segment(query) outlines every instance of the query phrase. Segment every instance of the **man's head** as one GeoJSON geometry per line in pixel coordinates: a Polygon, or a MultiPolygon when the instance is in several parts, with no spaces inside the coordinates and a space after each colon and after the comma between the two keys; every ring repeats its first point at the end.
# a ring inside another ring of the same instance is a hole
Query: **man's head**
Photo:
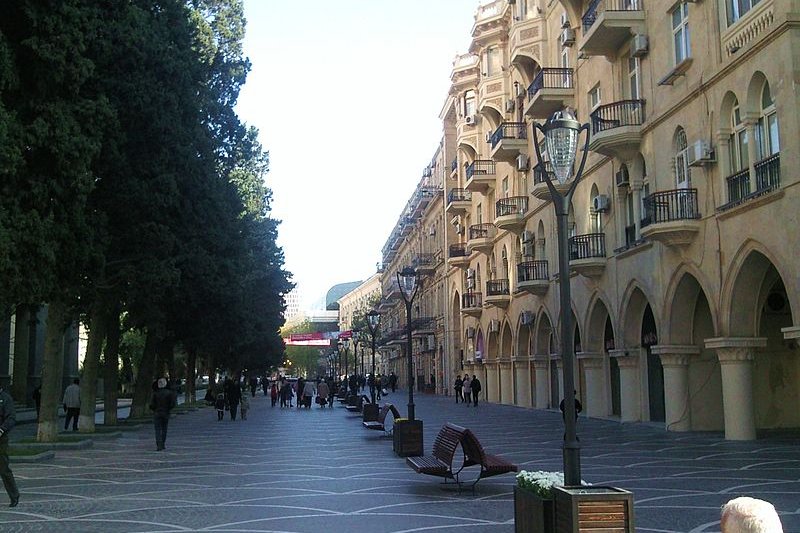
{"type": "Polygon", "coordinates": [[[721,520],[721,533],[783,533],[781,522],[773,505],[766,501],[748,497],[740,497],[729,501],[722,507],[721,520]]]}
{"type": "Polygon", "coordinates": [[[74,378],[73,380],[73,384],[74,384],[78,385],[80,381],[79,380],[78,378],[74,378]]]}
{"type": "Polygon", "coordinates": [[[159,389],[164,388],[166,387],[167,383],[167,382],[166,378],[162,378],[164,377],[158,379],[157,385],[159,389]]]}

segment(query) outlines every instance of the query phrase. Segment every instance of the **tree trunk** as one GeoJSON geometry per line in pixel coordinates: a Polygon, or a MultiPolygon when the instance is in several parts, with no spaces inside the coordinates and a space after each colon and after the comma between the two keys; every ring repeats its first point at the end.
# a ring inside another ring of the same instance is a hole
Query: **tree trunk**
{"type": "Polygon", "coordinates": [[[63,340],[65,328],[70,323],[66,308],[61,302],[56,301],[49,303],[46,329],[42,371],[41,410],[37,433],[37,442],[54,442],[57,438],[59,424],[58,411],[62,398],[63,356],[64,344],[63,340]]]}
{"type": "Polygon", "coordinates": [[[155,373],[156,351],[159,341],[158,335],[155,332],[157,328],[148,328],[143,354],[135,380],[135,387],[129,415],[131,419],[139,419],[144,418],[147,414],[148,403],[152,394],[152,384],[155,373]]]}
{"type": "Polygon", "coordinates": [[[193,404],[196,400],[196,371],[195,373],[197,358],[197,349],[191,346],[187,351],[186,372],[185,377],[186,381],[185,396],[185,402],[188,404],[193,404]]]}
{"type": "Polygon", "coordinates": [[[120,327],[119,323],[120,313],[119,305],[117,304],[110,313],[107,325],[107,333],[104,357],[105,361],[104,370],[104,425],[109,426],[118,424],[118,391],[119,359],[120,327]]]}
{"type": "Polygon", "coordinates": [[[15,337],[14,350],[14,363],[12,385],[12,395],[15,402],[19,405],[27,405],[28,401],[28,371],[30,347],[30,330],[31,322],[34,321],[34,328],[36,317],[36,306],[22,305],[18,305],[16,309],[15,326],[14,339],[15,337]]]}
{"type": "Polygon", "coordinates": [[[106,335],[107,312],[102,304],[96,306],[93,310],[83,368],[83,374],[81,382],[79,429],[80,433],[95,433],[95,413],[97,393],[97,379],[102,345],[106,335]]]}

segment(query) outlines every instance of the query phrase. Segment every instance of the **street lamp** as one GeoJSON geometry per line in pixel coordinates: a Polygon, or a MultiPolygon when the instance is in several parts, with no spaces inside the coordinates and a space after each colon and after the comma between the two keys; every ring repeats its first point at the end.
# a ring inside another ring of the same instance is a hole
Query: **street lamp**
{"type": "Polygon", "coordinates": [[[586,130],[582,159],[574,178],[566,193],[562,195],[554,185],[549,174],[546,170],[538,142],[534,136],[533,142],[540,168],[552,198],[557,221],[561,333],[561,349],[564,377],[564,413],[565,433],[563,447],[563,457],[565,486],[577,486],[581,484],[580,467],[580,445],[576,433],[576,421],[574,372],[575,360],[573,336],[574,334],[570,302],[569,248],[567,237],[567,226],[571,200],[582,174],[588,153],[589,137],[589,125],[580,123],[570,109],[566,108],[556,112],[542,125],[534,123],[534,128],[540,131],[544,137],[548,156],[558,183],[563,187],[570,178],[574,165],[580,132],[586,130]]]}
{"type": "Polygon", "coordinates": [[[412,375],[413,371],[412,358],[412,335],[411,312],[412,304],[421,283],[417,272],[413,267],[407,266],[401,271],[397,272],[397,278],[401,295],[405,304],[406,310],[406,317],[407,341],[406,345],[407,367],[408,401],[408,419],[412,421],[415,420],[415,408],[413,398],[413,380],[412,375]]]}
{"type": "Polygon", "coordinates": [[[367,313],[367,324],[371,338],[372,359],[371,360],[371,372],[374,385],[371,389],[371,402],[374,404],[376,400],[376,396],[375,387],[377,386],[376,377],[375,361],[376,345],[376,336],[380,322],[381,315],[374,309],[367,313]]]}

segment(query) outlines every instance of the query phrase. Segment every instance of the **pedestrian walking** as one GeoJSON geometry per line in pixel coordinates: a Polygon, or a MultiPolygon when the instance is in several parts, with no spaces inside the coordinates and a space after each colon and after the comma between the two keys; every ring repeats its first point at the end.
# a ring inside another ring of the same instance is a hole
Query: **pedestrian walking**
{"type": "Polygon", "coordinates": [[[226,404],[225,397],[223,393],[218,393],[214,404],[217,412],[218,420],[219,421],[223,420],[224,416],[224,412],[226,409],[226,404]]]}
{"type": "Polygon", "coordinates": [[[329,401],[330,391],[328,384],[324,381],[320,381],[317,387],[317,402],[320,406],[320,408],[324,408],[328,405],[329,401]]]}
{"type": "Polygon", "coordinates": [[[471,381],[469,375],[465,373],[463,380],[462,393],[462,397],[463,403],[467,405],[471,405],[471,381]]]}
{"type": "MultiPolygon", "coordinates": [[[[304,383],[302,394],[302,403],[307,409],[311,409],[312,399],[315,393],[315,387],[313,381],[309,380],[304,383]]],[[[300,399],[298,397],[298,409],[301,405],[300,399]]]]}
{"type": "Polygon", "coordinates": [[[249,381],[250,390],[252,398],[253,397],[255,397],[257,389],[258,383],[258,378],[254,376],[252,376],[249,381]]]}
{"type": "Polygon", "coordinates": [[[247,414],[249,410],[250,406],[250,398],[247,393],[249,391],[245,390],[241,397],[240,407],[241,415],[241,420],[247,420],[247,414]]]}
{"type": "Polygon", "coordinates": [[[376,401],[381,401],[383,382],[382,376],[378,374],[375,379],[376,397],[376,401]]]}
{"type": "Polygon", "coordinates": [[[396,390],[397,376],[392,372],[394,371],[390,372],[389,381],[389,385],[393,394],[396,390]]]}
{"type": "Polygon", "coordinates": [[[291,399],[293,395],[292,387],[290,383],[284,380],[281,386],[280,391],[280,407],[291,407],[291,399]]]}
{"type": "Polygon", "coordinates": [[[18,505],[20,494],[16,484],[15,479],[9,465],[8,449],[9,441],[9,433],[16,423],[15,405],[13,399],[0,384],[0,477],[10,500],[9,507],[15,507],[18,505]]]}
{"type": "Polygon", "coordinates": [[[454,385],[456,403],[459,403],[459,398],[464,402],[463,393],[463,389],[464,383],[461,377],[461,375],[457,375],[454,385]]]}
{"type": "Polygon", "coordinates": [[[297,381],[295,385],[295,392],[298,404],[297,407],[299,410],[303,405],[303,393],[305,386],[305,379],[301,377],[297,381]]]}
{"type": "Polygon", "coordinates": [[[277,384],[273,382],[270,388],[270,392],[271,404],[272,407],[275,407],[278,397],[278,389],[277,384]]]}
{"type": "Polygon", "coordinates": [[[165,443],[169,418],[171,410],[176,404],[176,396],[175,392],[167,387],[167,380],[163,377],[158,379],[157,384],[157,389],[153,394],[150,404],[150,408],[154,413],[155,438],[158,452],[165,449],[165,443]]]}
{"type": "Polygon", "coordinates": [[[240,387],[237,381],[228,380],[228,390],[226,393],[226,397],[231,419],[235,421],[237,416],[239,406],[242,396],[240,387]]]}
{"type": "Polygon", "coordinates": [[[478,402],[478,396],[481,390],[481,385],[480,381],[474,373],[470,382],[470,387],[473,403],[477,408],[478,402]]]}
{"type": "Polygon", "coordinates": [[[72,383],[65,390],[62,403],[65,413],[65,421],[64,430],[67,431],[71,420],[73,421],[73,431],[78,431],[78,421],[80,410],[80,394],[79,379],[75,378],[72,383]]]}

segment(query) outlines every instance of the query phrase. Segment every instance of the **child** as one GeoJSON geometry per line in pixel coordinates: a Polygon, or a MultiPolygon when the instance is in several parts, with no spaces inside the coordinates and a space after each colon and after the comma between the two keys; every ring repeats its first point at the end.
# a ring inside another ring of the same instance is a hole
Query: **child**
{"type": "Polygon", "coordinates": [[[247,420],[247,413],[249,409],[250,405],[250,399],[246,389],[241,397],[240,404],[241,420],[247,420]]]}
{"type": "Polygon", "coordinates": [[[218,421],[223,420],[225,408],[225,398],[223,393],[218,393],[215,403],[215,407],[217,411],[218,421]]]}
{"type": "Polygon", "coordinates": [[[276,404],[278,395],[278,391],[276,383],[273,382],[273,383],[270,389],[271,405],[273,408],[276,404]]]}

